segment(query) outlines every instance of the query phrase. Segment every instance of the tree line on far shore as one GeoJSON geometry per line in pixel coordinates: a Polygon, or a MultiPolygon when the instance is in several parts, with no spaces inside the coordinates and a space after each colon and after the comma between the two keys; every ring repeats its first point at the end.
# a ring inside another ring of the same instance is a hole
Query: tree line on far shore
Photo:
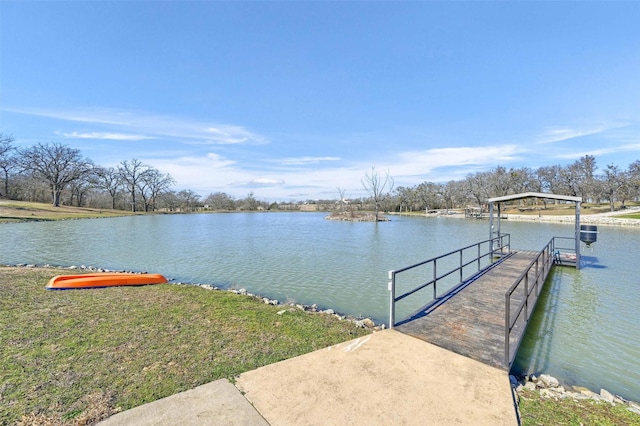
{"type": "Polygon", "coordinates": [[[400,209],[413,210],[460,208],[470,206],[484,206],[488,198],[528,192],[549,193],[581,197],[583,202],[599,204],[608,203],[612,211],[616,202],[623,207],[627,201],[640,201],[640,160],[633,161],[626,169],[621,169],[618,165],[610,164],[599,170],[594,156],[585,155],[573,163],[565,166],[561,165],[546,166],[535,169],[525,167],[516,169],[499,166],[492,170],[470,174],[464,179],[441,184],[425,182],[411,188],[396,188],[396,204],[400,209]]]}
{"type": "Polygon", "coordinates": [[[404,212],[462,208],[483,206],[488,198],[526,192],[544,192],[582,197],[584,202],[599,203],[608,202],[612,211],[616,202],[624,207],[626,201],[640,201],[640,159],[630,163],[625,170],[611,163],[599,170],[594,156],[587,155],[568,165],[545,166],[535,169],[525,167],[516,169],[498,166],[490,171],[471,173],[463,179],[443,183],[425,182],[412,187],[393,187],[393,181],[388,172],[382,177],[373,167],[361,182],[369,197],[347,199],[346,189],[337,188],[336,199],[312,200],[278,203],[258,200],[252,192],[240,200],[223,192],[212,193],[203,198],[193,190],[174,190],[175,180],[169,175],[136,159],[124,160],[115,167],[103,167],[82,156],[81,151],[59,143],[39,144],[25,148],[15,148],[13,137],[0,133],[0,198],[79,206],[137,211],[178,211],[185,212],[205,210],[227,211],[286,210],[329,210],[348,209],[404,212]]]}

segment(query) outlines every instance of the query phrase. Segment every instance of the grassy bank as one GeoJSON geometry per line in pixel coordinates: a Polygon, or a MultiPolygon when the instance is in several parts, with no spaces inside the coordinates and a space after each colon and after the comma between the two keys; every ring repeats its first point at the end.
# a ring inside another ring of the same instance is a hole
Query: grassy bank
{"type": "MultiPolygon", "coordinates": [[[[503,206],[501,211],[505,214],[538,215],[548,216],[565,215],[573,215],[575,212],[575,207],[574,203],[566,204],[553,204],[549,203],[545,209],[542,204],[523,208],[516,206],[503,206]]],[[[610,213],[610,204],[600,204],[582,203],[581,208],[581,215],[589,215],[606,213],[610,213]]]]}
{"type": "Polygon", "coordinates": [[[0,223],[7,222],[20,222],[43,221],[112,217],[129,215],[134,213],[118,210],[65,206],[55,207],[50,204],[19,201],[4,200],[0,200],[0,223]]]}
{"type": "Polygon", "coordinates": [[[633,213],[629,214],[621,215],[618,217],[628,219],[633,219],[640,220],[640,213],[633,213]]]}
{"type": "Polygon", "coordinates": [[[640,415],[631,412],[624,405],[613,405],[606,402],[598,402],[591,400],[585,400],[575,401],[571,399],[558,400],[553,398],[544,398],[536,391],[525,391],[518,402],[523,426],[556,425],[573,425],[578,426],[587,425],[610,426],[640,426],[640,415]]]}
{"type": "MultiPolygon", "coordinates": [[[[243,372],[345,341],[369,333],[348,322],[329,316],[293,310],[283,313],[284,307],[267,305],[256,299],[222,291],[208,291],[198,287],[168,285],[71,291],[48,291],[43,288],[47,281],[61,270],[0,267],[0,420],[0,424],[91,424],[116,412],[137,406],[221,378],[232,379],[243,372]]],[[[609,404],[547,399],[541,398],[536,391],[521,397],[520,408],[524,425],[569,425],[592,424],[640,426],[640,416],[609,404]]]]}
{"type": "Polygon", "coordinates": [[[50,422],[91,423],[118,410],[124,410],[221,378],[232,378],[243,372],[354,338],[368,332],[348,322],[342,322],[331,316],[311,314],[296,310],[279,315],[283,307],[266,305],[257,299],[221,291],[208,291],[195,287],[168,285],[71,291],[46,291],[43,286],[60,270],[0,268],[0,424],[15,424],[26,414],[37,423],[50,422]]]}

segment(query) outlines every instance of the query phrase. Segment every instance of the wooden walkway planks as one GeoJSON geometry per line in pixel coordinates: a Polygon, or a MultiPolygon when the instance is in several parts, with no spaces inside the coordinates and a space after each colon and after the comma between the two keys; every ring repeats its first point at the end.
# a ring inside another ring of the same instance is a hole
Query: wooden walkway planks
{"type": "MultiPolygon", "coordinates": [[[[509,366],[505,359],[505,293],[529,265],[537,253],[526,251],[518,251],[497,265],[442,304],[431,311],[426,315],[397,326],[397,330],[497,368],[508,370],[509,366]]],[[[518,342],[525,329],[524,321],[520,319],[512,333],[510,340],[513,346],[518,342]]],[[[515,312],[524,296],[524,291],[511,297],[511,311],[515,312]]]]}

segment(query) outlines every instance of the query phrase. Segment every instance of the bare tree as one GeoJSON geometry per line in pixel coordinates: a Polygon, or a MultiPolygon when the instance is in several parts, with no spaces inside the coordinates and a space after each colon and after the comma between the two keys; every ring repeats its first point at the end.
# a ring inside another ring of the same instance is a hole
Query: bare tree
{"type": "Polygon", "coordinates": [[[465,180],[467,184],[467,189],[469,193],[473,196],[478,206],[482,207],[489,196],[490,198],[489,179],[489,172],[477,172],[477,173],[470,175],[469,174],[465,180]]]}
{"type": "Polygon", "coordinates": [[[625,182],[624,178],[624,174],[617,165],[609,164],[603,172],[603,177],[604,195],[609,202],[610,206],[610,211],[614,211],[614,203],[618,196],[618,192],[620,191],[623,186],[625,182]]]}
{"type": "Polygon", "coordinates": [[[175,183],[174,179],[168,174],[163,174],[158,170],[152,167],[147,167],[146,171],[141,174],[139,182],[139,190],[144,202],[144,211],[155,210],[155,206],[158,195],[169,189],[169,187],[175,183]]]}
{"type": "Polygon", "coordinates": [[[389,172],[388,170],[383,178],[376,171],[373,165],[370,172],[367,172],[362,180],[363,187],[367,192],[374,203],[375,213],[375,221],[379,222],[379,211],[383,202],[390,197],[394,186],[394,180],[390,176],[389,172]]]}
{"type": "Polygon", "coordinates": [[[584,201],[588,201],[592,199],[595,191],[594,182],[595,184],[596,160],[594,156],[587,155],[580,158],[574,165],[574,166],[579,172],[580,179],[579,180],[580,194],[583,198],[584,201]]]}
{"type": "Polygon", "coordinates": [[[13,155],[16,149],[13,145],[14,139],[12,136],[0,133],[0,169],[3,173],[4,189],[2,193],[0,193],[0,197],[4,197],[9,198],[9,178],[11,171],[17,167],[17,158],[13,155]]]}
{"type": "Polygon", "coordinates": [[[165,192],[169,191],[169,188],[176,183],[175,179],[169,175],[171,174],[166,173],[165,175],[160,174],[157,180],[153,182],[151,186],[152,198],[152,205],[155,211],[156,206],[156,202],[158,197],[165,192]]]}
{"type": "Polygon", "coordinates": [[[201,196],[195,192],[191,190],[180,190],[176,195],[180,204],[181,211],[194,211],[196,206],[201,196]]]}
{"type": "Polygon", "coordinates": [[[204,204],[209,205],[210,208],[214,210],[235,210],[235,201],[233,197],[225,193],[221,192],[217,192],[208,195],[204,201],[204,204]]]}
{"type": "Polygon", "coordinates": [[[496,169],[488,173],[487,175],[489,179],[489,187],[488,194],[491,196],[503,196],[508,195],[512,187],[512,177],[511,172],[502,166],[498,166],[496,169]]]}
{"type": "Polygon", "coordinates": [[[116,209],[116,199],[117,195],[121,188],[122,184],[122,180],[121,176],[115,168],[111,167],[106,168],[100,167],[102,168],[96,168],[97,187],[107,191],[111,198],[112,209],[116,209]]]}
{"type": "Polygon", "coordinates": [[[58,208],[62,191],[71,183],[81,178],[91,171],[93,166],[90,160],[82,158],[79,150],[58,143],[44,144],[39,143],[33,147],[18,151],[20,156],[19,161],[23,170],[32,172],[34,176],[46,182],[49,186],[52,198],[52,204],[58,208]]]}
{"type": "Polygon", "coordinates": [[[159,194],[157,202],[160,207],[167,209],[171,212],[177,211],[180,205],[180,201],[178,197],[176,191],[169,190],[159,194]]]}
{"type": "Polygon", "coordinates": [[[140,161],[134,158],[133,160],[129,161],[126,160],[122,161],[118,167],[118,172],[123,183],[131,196],[131,210],[135,213],[137,209],[136,205],[137,203],[136,196],[139,192],[139,187],[141,183],[144,173],[148,170],[149,166],[145,165],[140,161]]]}
{"type": "Polygon", "coordinates": [[[343,211],[345,206],[348,202],[346,198],[346,188],[338,187],[336,188],[339,194],[339,199],[337,203],[340,207],[340,210],[343,211]]]}
{"type": "Polygon", "coordinates": [[[441,206],[441,200],[440,196],[441,190],[440,185],[436,184],[432,182],[423,182],[417,186],[413,192],[415,198],[420,204],[419,208],[427,212],[430,210],[438,208],[441,206]]]}
{"type": "Polygon", "coordinates": [[[259,201],[255,198],[254,192],[250,192],[244,200],[240,200],[241,204],[241,208],[247,210],[252,211],[257,210],[259,205],[260,205],[259,201]]]}
{"type": "Polygon", "coordinates": [[[561,167],[559,175],[566,195],[576,196],[580,195],[582,187],[583,177],[582,167],[579,162],[577,162],[567,167],[561,167]]]}
{"type": "MultiPolygon", "coordinates": [[[[536,174],[539,184],[540,192],[550,192],[556,194],[560,194],[564,193],[561,178],[561,173],[562,167],[558,165],[554,166],[547,166],[541,167],[536,170],[536,174]]],[[[543,198],[544,208],[547,209],[547,201],[543,198]]]]}
{"type": "Polygon", "coordinates": [[[76,200],[76,204],[79,208],[84,205],[85,199],[91,191],[97,187],[97,177],[94,169],[92,169],[87,171],[87,173],[78,179],[70,183],[70,200],[69,205],[73,205],[74,198],[76,200]]]}
{"type": "Polygon", "coordinates": [[[627,171],[628,180],[630,188],[630,195],[637,200],[640,198],[640,160],[636,160],[628,166],[627,171]]]}
{"type": "Polygon", "coordinates": [[[413,206],[411,202],[413,195],[414,189],[400,186],[395,189],[396,199],[397,204],[400,214],[403,210],[407,212],[413,211],[413,206]]]}

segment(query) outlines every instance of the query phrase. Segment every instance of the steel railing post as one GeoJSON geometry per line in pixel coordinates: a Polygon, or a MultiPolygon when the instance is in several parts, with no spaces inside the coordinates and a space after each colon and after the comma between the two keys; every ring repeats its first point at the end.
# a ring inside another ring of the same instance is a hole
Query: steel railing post
{"type": "Polygon", "coordinates": [[[436,300],[437,296],[437,261],[435,258],[433,261],[433,299],[436,300]]]}
{"type": "Polygon", "coordinates": [[[538,264],[540,260],[540,256],[536,257],[536,299],[538,298],[540,285],[540,275],[538,275],[538,271],[539,269],[538,264]]]}
{"type": "Polygon", "coordinates": [[[524,305],[525,315],[525,323],[529,322],[528,321],[528,298],[529,294],[528,290],[529,286],[529,281],[528,279],[529,275],[529,271],[527,271],[524,278],[525,280],[525,287],[524,292],[525,302],[524,300],[525,306],[524,305]]]}
{"type": "Polygon", "coordinates": [[[462,282],[463,280],[463,250],[460,250],[460,255],[459,260],[460,258],[459,269],[460,273],[459,274],[459,282],[462,282]]]}
{"type": "Polygon", "coordinates": [[[510,296],[508,292],[505,295],[505,364],[508,365],[510,364],[510,352],[509,348],[510,344],[510,296]]]}
{"type": "Polygon", "coordinates": [[[390,293],[390,309],[389,328],[393,330],[395,323],[395,273],[392,269],[388,273],[389,282],[388,285],[388,289],[390,293]]]}

